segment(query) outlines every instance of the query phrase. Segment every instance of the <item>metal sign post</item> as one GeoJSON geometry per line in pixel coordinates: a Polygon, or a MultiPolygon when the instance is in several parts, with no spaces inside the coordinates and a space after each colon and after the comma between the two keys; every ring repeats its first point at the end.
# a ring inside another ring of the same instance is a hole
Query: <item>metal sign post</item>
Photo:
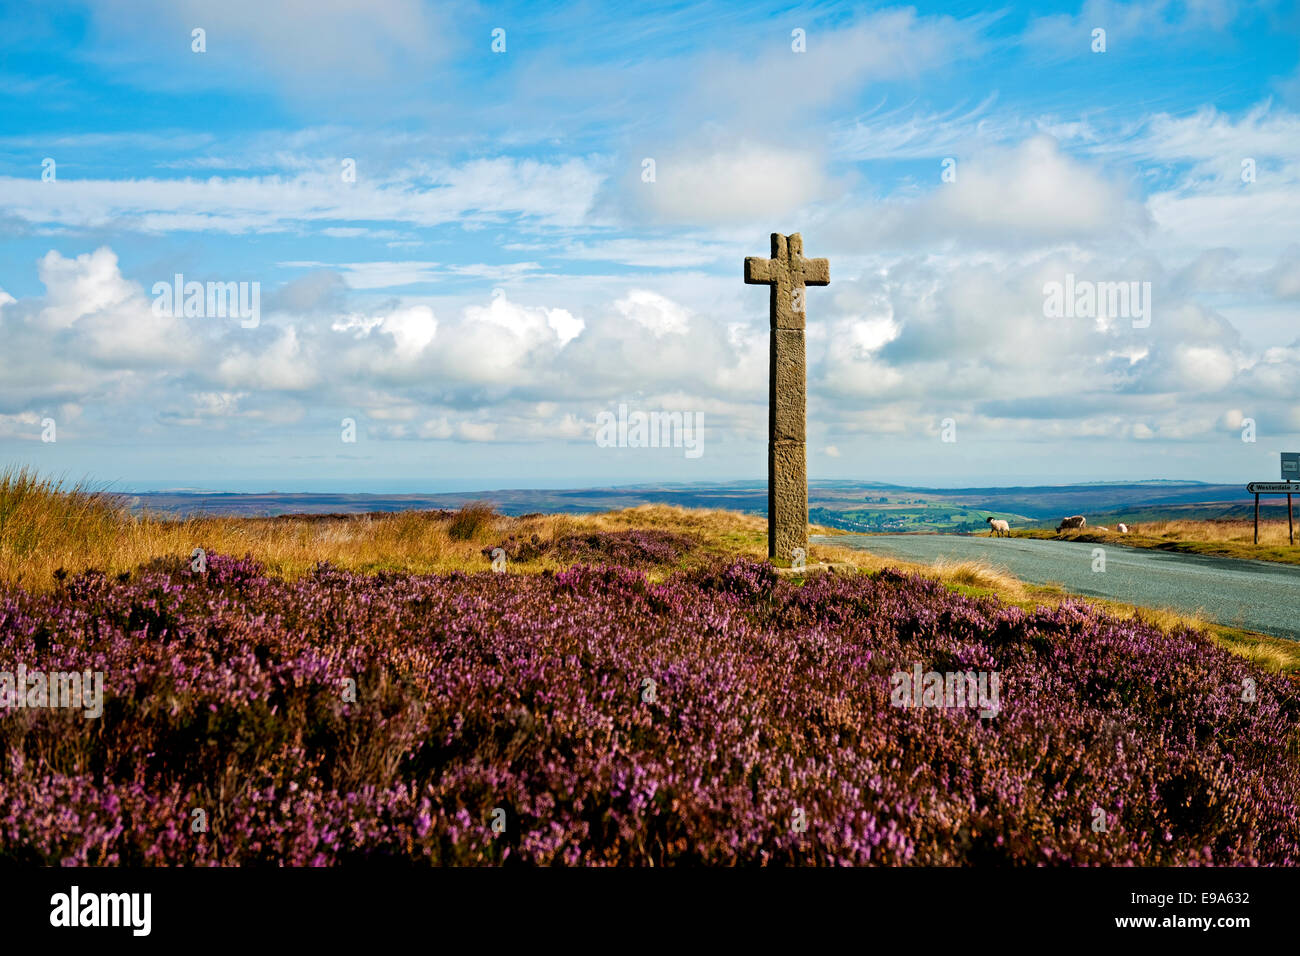
{"type": "Polygon", "coordinates": [[[1254,520],[1254,543],[1258,546],[1259,522],[1259,498],[1261,494],[1286,494],[1288,513],[1288,537],[1290,545],[1294,545],[1294,527],[1292,503],[1292,493],[1300,494],[1300,452],[1281,452],[1280,457],[1282,482],[1250,482],[1246,487],[1247,492],[1255,495],[1254,520]]]}
{"type": "Polygon", "coordinates": [[[1292,494],[1300,494],[1300,482],[1284,481],[1280,482],[1252,482],[1247,484],[1246,491],[1255,495],[1254,522],[1254,543],[1258,546],[1259,508],[1259,498],[1261,494],[1283,494],[1287,495],[1288,515],[1288,533],[1290,545],[1294,545],[1294,529],[1292,505],[1292,494]]]}
{"type": "MultiPolygon", "coordinates": [[[[1281,452],[1280,456],[1281,476],[1289,485],[1292,481],[1300,480],[1300,452],[1281,452]]],[[[1288,527],[1290,544],[1294,545],[1294,538],[1291,496],[1288,492],[1287,500],[1288,504],[1288,527]]]]}

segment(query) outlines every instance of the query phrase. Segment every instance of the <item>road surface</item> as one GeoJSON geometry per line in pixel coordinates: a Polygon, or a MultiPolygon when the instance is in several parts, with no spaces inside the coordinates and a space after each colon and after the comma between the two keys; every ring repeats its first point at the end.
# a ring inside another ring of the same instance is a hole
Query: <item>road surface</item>
{"type": "Polygon", "coordinates": [[[857,535],[814,537],[816,542],[858,548],[889,558],[928,564],[940,559],[959,560],[983,558],[1029,583],[1056,583],[1073,593],[1107,598],[1139,606],[1171,608],[1186,612],[1197,612],[1220,623],[1287,638],[1300,639],[1300,566],[1258,561],[1192,555],[1111,545],[1037,539],[915,534],[911,535],[857,535]],[[1105,571],[1094,571],[1093,548],[1105,550],[1105,571]]]}

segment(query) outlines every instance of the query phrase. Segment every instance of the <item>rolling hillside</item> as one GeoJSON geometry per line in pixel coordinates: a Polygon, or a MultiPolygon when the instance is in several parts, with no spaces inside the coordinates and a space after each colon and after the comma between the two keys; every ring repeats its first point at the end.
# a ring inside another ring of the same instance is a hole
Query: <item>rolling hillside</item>
{"type": "MultiPolygon", "coordinates": [[[[1242,486],[1156,480],[1127,483],[1100,483],[1056,486],[984,487],[942,489],[847,481],[812,481],[809,489],[811,522],[852,531],[983,531],[985,516],[1005,517],[1020,525],[1052,525],[1064,514],[1080,513],[1112,520],[1196,519],[1247,516],[1254,504],[1242,486]]],[[[652,504],[733,510],[762,516],[766,511],[766,481],[755,480],[719,483],[663,484],[563,490],[487,490],[458,493],[385,495],[321,493],[220,494],[184,491],[129,495],[132,509],[173,515],[268,516],[297,513],[315,514],[454,509],[474,501],[489,501],[504,514],[553,513],[587,513],[652,504]]],[[[1270,500],[1268,514],[1285,513],[1284,500],[1270,500]]]]}

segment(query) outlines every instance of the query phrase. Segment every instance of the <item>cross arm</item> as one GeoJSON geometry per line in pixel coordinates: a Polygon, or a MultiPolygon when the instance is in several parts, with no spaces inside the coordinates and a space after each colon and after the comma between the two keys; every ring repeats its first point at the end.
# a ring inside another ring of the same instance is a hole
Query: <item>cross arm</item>
{"type": "Polygon", "coordinates": [[[817,259],[800,259],[800,267],[804,285],[809,286],[824,286],[829,284],[829,264],[827,258],[817,259]]]}
{"type": "Polygon", "coordinates": [[[759,257],[746,257],[744,263],[744,284],[770,284],[776,281],[775,271],[773,267],[773,261],[759,257]]]}

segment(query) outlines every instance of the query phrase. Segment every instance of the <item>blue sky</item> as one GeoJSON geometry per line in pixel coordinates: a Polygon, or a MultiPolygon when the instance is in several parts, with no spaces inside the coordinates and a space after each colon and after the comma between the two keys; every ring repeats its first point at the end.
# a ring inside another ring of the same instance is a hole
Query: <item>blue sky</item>
{"type": "Polygon", "coordinates": [[[1300,448],[1300,18],[1293,3],[786,5],[469,4],[112,0],[93,3],[0,4],[0,461],[136,488],[426,490],[754,478],[766,472],[767,294],[740,281],[743,256],[766,254],[770,231],[803,232],[807,254],[831,260],[831,286],[808,292],[809,476],[953,485],[1167,477],[1230,481],[1277,477],[1277,451],[1300,448]],[[618,408],[703,414],[703,450],[598,447],[596,418],[618,408]],[[181,273],[187,281],[259,284],[256,327],[232,317],[159,313],[155,286],[181,273]],[[1119,314],[1047,315],[1045,288],[1072,282],[1150,284],[1146,321],[1119,314]]]}

